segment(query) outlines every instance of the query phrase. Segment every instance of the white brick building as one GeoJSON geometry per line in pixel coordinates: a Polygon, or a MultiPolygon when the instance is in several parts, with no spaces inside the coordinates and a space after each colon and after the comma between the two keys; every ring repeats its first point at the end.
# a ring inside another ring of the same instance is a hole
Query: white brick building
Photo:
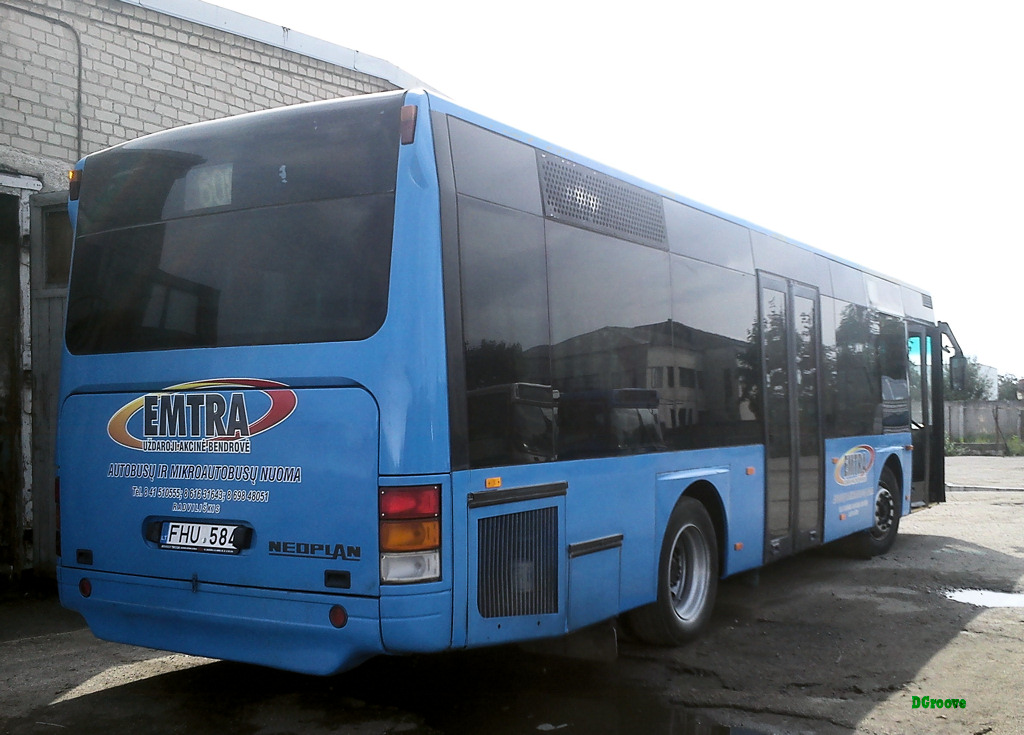
{"type": "Polygon", "coordinates": [[[49,576],[54,568],[53,444],[63,312],[70,255],[70,230],[66,215],[66,172],[81,156],[148,133],[188,123],[287,104],[422,85],[411,76],[384,61],[195,0],[0,0],[0,580],[30,570],[49,576]]]}

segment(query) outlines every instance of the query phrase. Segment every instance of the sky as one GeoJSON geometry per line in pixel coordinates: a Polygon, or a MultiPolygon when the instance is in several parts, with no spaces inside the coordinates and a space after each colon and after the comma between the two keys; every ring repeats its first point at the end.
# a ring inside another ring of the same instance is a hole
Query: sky
{"type": "Polygon", "coordinates": [[[779,0],[632,0],[628,3],[535,1],[216,0],[215,4],[384,59],[465,106],[568,149],[715,208],[931,292],[937,319],[949,322],[965,352],[1002,373],[1024,377],[1024,341],[1020,340],[1024,295],[1024,239],[1019,222],[1024,193],[1024,6],[1015,0],[963,2],[900,0],[846,2],[779,0]]]}

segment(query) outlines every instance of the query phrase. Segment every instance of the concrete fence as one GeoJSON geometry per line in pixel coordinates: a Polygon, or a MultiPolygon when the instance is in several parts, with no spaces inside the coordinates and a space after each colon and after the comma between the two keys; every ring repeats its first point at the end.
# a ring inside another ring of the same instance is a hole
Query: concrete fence
{"type": "Polygon", "coordinates": [[[1024,437],[1024,401],[953,401],[945,404],[945,430],[950,441],[961,444],[992,445],[992,450],[999,452],[1006,451],[1008,441],[1015,436],[1018,441],[1024,437]]]}

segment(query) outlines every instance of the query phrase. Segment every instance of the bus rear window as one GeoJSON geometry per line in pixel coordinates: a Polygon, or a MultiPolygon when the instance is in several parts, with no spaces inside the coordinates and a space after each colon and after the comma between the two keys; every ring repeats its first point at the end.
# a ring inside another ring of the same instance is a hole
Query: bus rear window
{"type": "Polygon", "coordinates": [[[85,165],[70,286],[66,338],[70,352],[81,354],[226,346],[360,340],[379,330],[387,311],[401,94],[300,106],[189,126],[144,138],[89,157],[85,165]]]}

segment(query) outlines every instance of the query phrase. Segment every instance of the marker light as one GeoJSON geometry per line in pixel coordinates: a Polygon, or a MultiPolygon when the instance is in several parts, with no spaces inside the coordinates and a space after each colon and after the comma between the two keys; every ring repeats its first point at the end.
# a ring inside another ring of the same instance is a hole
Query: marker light
{"type": "Polygon", "coordinates": [[[415,105],[406,105],[401,108],[400,132],[401,134],[401,144],[405,145],[413,143],[415,139],[415,131],[418,109],[415,105]]]}
{"type": "Polygon", "coordinates": [[[440,518],[440,503],[441,487],[437,485],[406,487],[380,487],[380,501],[379,545],[382,582],[390,584],[431,581],[440,579],[440,549],[441,541],[440,518]]]}
{"type": "Polygon", "coordinates": [[[68,171],[69,183],[69,201],[75,201],[79,198],[82,173],[81,169],[73,169],[68,171]]]}

